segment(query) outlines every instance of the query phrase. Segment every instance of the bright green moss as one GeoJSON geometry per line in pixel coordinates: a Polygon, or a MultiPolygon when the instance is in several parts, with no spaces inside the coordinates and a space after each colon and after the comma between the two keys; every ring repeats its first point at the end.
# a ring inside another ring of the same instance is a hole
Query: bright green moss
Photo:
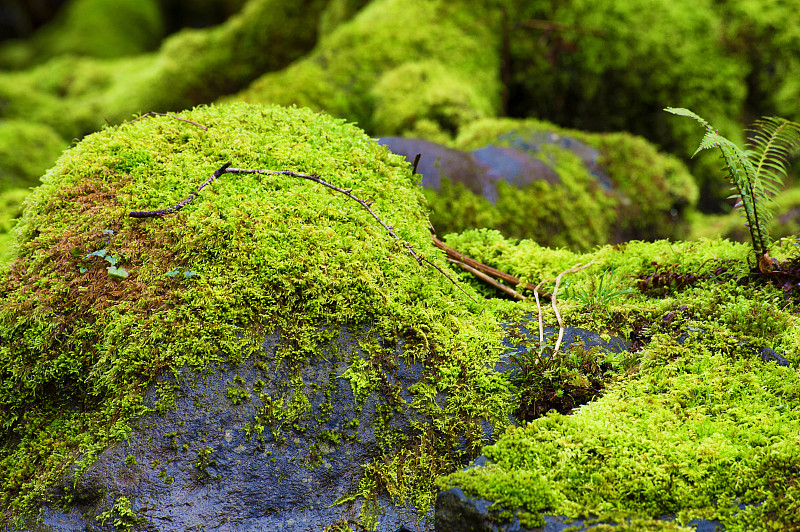
{"type": "Polygon", "coordinates": [[[280,72],[266,74],[233,98],[254,102],[304,105],[355,121],[372,134],[418,133],[429,128],[431,136],[449,134],[473,118],[496,115],[500,106],[499,59],[497,53],[497,35],[491,32],[498,16],[483,12],[484,8],[463,2],[377,0],[370,3],[351,20],[339,26],[322,40],[312,53],[280,72]]]}
{"type": "MultiPolygon", "coordinates": [[[[636,286],[638,277],[652,270],[651,261],[676,265],[676,272],[693,272],[702,278],[695,285],[656,300],[633,294],[611,304],[610,312],[587,315],[571,301],[558,301],[566,325],[578,325],[626,336],[625,320],[633,318],[632,308],[647,319],[649,343],[637,354],[639,363],[608,386],[603,397],[568,416],[552,414],[523,426],[508,429],[496,444],[483,449],[494,465],[473,468],[440,479],[441,487],[459,486],[471,495],[497,501],[500,509],[583,517],[652,519],[677,513],[679,525],[698,517],[720,519],[728,530],[781,530],[795,523],[800,441],[800,387],[796,369],[765,363],[757,353],[738,342],[777,349],[796,366],[800,332],[797,309],[783,300],[782,290],[767,286],[743,286],[736,283],[748,269],[749,246],[719,240],[690,243],[633,242],[580,256],[538,247],[526,240],[518,244],[486,231],[449,237],[448,243],[493,265],[534,281],[552,276],[577,263],[595,259],[597,266],[563,278],[578,285],[607,268],[613,268],[621,286],[636,286]],[[541,479],[531,485],[542,487],[528,492],[519,477],[541,479]],[[664,314],[682,307],[670,321],[662,320],[664,314]],[[724,275],[712,275],[720,265],[725,269],[724,275]],[[554,493],[548,497],[541,495],[545,489],[554,493]]],[[[775,246],[780,258],[793,251],[788,241],[775,246]]],[[[553,316],[545,315],[545,325],[553,325],[553,316]]]]}
{"type": "Polygon", "coordinates": [[[26,69],[59,55],[75,55],[102,58],[112,58],[142,53],[156,48],[164,32],[160,3],[156,0],[119,0],[112,2],[101,0],[73,0],[66,3],[56,18],[25,40],[13,41],[0,47],[0,65],[6,69],[26,69]]]}
{"type": "MultiPolygon", "coordinates": [[[[282,176],[222,175],[175,215],[152,219],[132,219],[128,212],[169,207],[183,199],[227,160],[237,167],[315,173],[373,203],[372,208],[409,245],[448,272],[448,266],[430,240],[420,189],[405,160],[388,152],[354,126],[304,109],[235,105],[198,108],[180,115],[209,129],[167,117],[151,116],[91,135],[66,152],[30,196],[16,231],[20,252],[10,266],[0,270],[0,397],[5,407],[0,414],[0,480],[0,505],[4,512],[32,512],[45,490],[79,454],[83,468],[103,449],[130,434],[130,423],[143,413],[142,395],[156,374],[187,365],[204,372],[226,352],[231,364],[247,360],[261,349],[264,334],[280,330],[285,342],[276,347],[275,362],[301,368],[343,329],[360,334],[367,328],[383,342],[363,342],[371,366],[352,361],[347,378],[367,386],[382,362],[398,356],[394,344],[402,340],[405,360],[426,363],[424,378],[411,389],[412,408],[431,423],[431,430],[401,441],[391,430],[378,431],[385,454],[365,466],[366,475],[352,497],[372,498],[378,485],[424,512],[434,496],[433,478],[457,468],[462,455],[447,443],[452,433],[468,434],[464,453],[475,455],[484,443],[482,423],[507,424],[510,405],[508,382],[490,370],[500,356],[500,330],[495,320],[435,269],[422,266],[357,203],[309,181],[282,176]],[[85,255],[102,248],[131,274],[124,280],[108,276],[104,259],[85,255]],[[197,272],[194,276],[166,275],[177,268],[197,272]],[[432,398],[458,389],[445,403],[432,398]],[[389,476],[391,468],[402,468],[403,475],[389,476]]],[[[302,431],[310,421],[306,390],[315,384],[295,373],[286,397],[264,398],[263,422],[249,425],[250,436],[255,437],[268,426],[302,431]]],[[[156,408],[172,408],[172,390],[162,386],[156,408]]],[[[240,380],[232,379],[232,400],[249,400],[240,380]]]]}

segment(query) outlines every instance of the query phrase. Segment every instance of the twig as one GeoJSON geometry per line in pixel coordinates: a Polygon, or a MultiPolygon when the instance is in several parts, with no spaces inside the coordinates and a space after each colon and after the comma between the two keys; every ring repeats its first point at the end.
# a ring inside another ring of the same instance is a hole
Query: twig
{"type": "Polygon", "coordinates": [[[509,287],[497,281],[483,272],[455,259],[448,257],[448,261],[455,264],[494,287],[519,300],[526,300],[527,298],[509,287]]]}
{"type": "Polygon", "coordinates": [[[208,129],[207,127],[192,121],[179,117],[153,111],[150,111],[130,121],[131,122],[135,122],[149,116],[153,116],[154,115],[166,117],[182,121],[196,126],[202,129],[207,131],[208,129]]]}
{"type": "Polygon", "coordinates": [[[133,212],[129,213],[129,217],[138,218],[160,217],[177,211],[196,197],[202,189],[224,173],[231,164],[232,163],[228,162],[214,172],[212,176],[198,187],[196,192],[192,192],[187,198],[175,205],[166,209],[153,211],[137,212],[133,212]]]}
{"type": "MultiPolygon", "coordinates": [[[[499,279],[515,286],[519,289],[521,283],[520,279],[511,275],[479,262],[449,247],[436,237],[432,235],[434,245],[446,252],[449,257],[463,263],[492,277],[499,279]]],[[[536,288],[531,283],[527,283],[522,287],[533,292],[536,288]]],[[[540,293],[545,297],[550,297],[549,293],[540,293]]]]}
{"type": "Polygon", "coordinates": [[[160,217],[177,211],[197,196],[202,189],[224,173],[274,175],[281,175],[305,179],[309,180],[338,192],[357,202],[368,211],[401,246],[405,248],[420,265],[426,263],[437,270],[472,300],[477,303],[478,301],[468,293],[449,275],[440,267],[426,258],[420,255],[408,244],[404,242],[394,231],[392,227],[383,222],[380,218],[371,208],[372,202],[365,201],[352,194],[352,188],[344,189],[322,180],[317,174],[306,174],[285,170],[269,170],[230,168],[231,162],[227,162],[221,167],[205,182],[199,186],[196,193],[192,193],[185,199],[172,207],[162,210],[142,212],[130,212],[129,217],[139,218],[160,217]]]}
{"type": "Polygon", "coordinates": [[[417,168],[421,157],[421,153],[417,153],[414,160],[412,168],[412,175],[416,174],[417,172],[417,168]]]}
{"type": "Polygon", "coordinates": [[[540,356],[544,349],[543,316],[539,300],[539,289],[545,282],[555,281],[555,286],[551,298],[551,303],[559,324],[559,334],[553,352],[553,357],[558,351],[562,341],[565,328],[560,313],[556,304],[557,294],[562,276],[568,273],[575,273],[587,268],[595,262],[591,261],[583,265],[579,263],[567,270],[563,271],[554,279],[549,279],[541,281],[534,289],[534,294],[536,301],[538,313],[538,320],[540,339],[540,356]]]}

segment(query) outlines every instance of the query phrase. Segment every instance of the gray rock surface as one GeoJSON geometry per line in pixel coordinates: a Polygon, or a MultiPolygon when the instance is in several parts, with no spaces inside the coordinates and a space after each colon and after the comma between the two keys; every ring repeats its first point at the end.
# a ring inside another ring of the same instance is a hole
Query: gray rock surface
{"type": "MultiPolygon", "coordinates": [[[[362,510],[362,499],[335,505],[336,500],[351,493],[361,478],[362,466],[378,455],[379,442],[374,429],[377,391],[362,402],[355,401],[349,380],[342,378],[350,354],[366,358],[355,338],[344,330],[327,351],[331,356],[320,356],[299,368],[285,361],[274,366],[280,334],[266,336],[261,354],[239,364],[210,367],[203,374],[189,370],[161,375],[149,388],[145,403],[155,410],[142,418],[129,440],[103,452],[74,484],[69,474],[53,491],[57,494],[72,493],[76,500],[68,512],[50,505],[43,513],[43,530],[66,531],[90,530],[98,525],[91,516],[109,509],[117,497],[127,497],[139,519],[136,529],[155,531],[317,531],[334,522],[354,520],[362,510]],[[295,419],[279,419],[276,413],[300,405],[290,383],[300,370],[310,408],[295,419]],[[260,435],[255,427],[258,420],[266,427],[260,435]]],[[[379,498],[369,511],[378,513],[378,531],[431,529],[426,519],[419,523],[415,511],[396,507],[386,498],[379,498]]],[[[422,375],[422,363],[406,364],[398,351],[393,369],[385,371],[390,382],[398,384],[406,401],[411,399],[407,391],[422,375]]],[[[390,426],[399,433],[410,434],[413,411],[398,409],[389,416],[390,426]]]]}

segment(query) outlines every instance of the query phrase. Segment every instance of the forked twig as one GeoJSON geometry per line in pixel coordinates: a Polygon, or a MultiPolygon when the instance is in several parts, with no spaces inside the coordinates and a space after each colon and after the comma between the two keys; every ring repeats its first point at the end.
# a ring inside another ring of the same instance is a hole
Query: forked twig
{"type": "Polygon", "coordinates": [[[227,162],[213,173],[211,177],[197,188],[197,192],[191,193],[186,199],[171,207],[161,210],[129,213],[129,217],[142,218],[159,217],[176,212],[196,197],[202,189],[224,173],[274,175],[281,175],[305,179],[309,180],[345,195],[365,208],[396,241],[409,252],[420,265],[426,263],[437,270],[471,299],[477,303],[478,301],[468,293],[449,275],[440,267],[415,251],[409,244],[405,242],[394,232],[393,227],[386,224],[380,218],[371,208],[373,202],[368,202],[359,198],[352,193],[352,188],[344,189],[327,182],[314,174],[306,174],[285,170],[268,170],[231,168],[231,162],[227,162]]]}
{"type": "Polygon", "coordinates": [[[565,328],[560,313],[556,304],[557,295],[561,279],[566,273],[575,273],[585,269],[595,262],[591,261],[583,265],[580,262],[569,269],[561,272],[555,279],[549,279],[541,281],[534,289],[534,294],[537,306],[538,314],[538,320],[540,339],[540,356],[543,351],[544,347],[543,320],[543,316],[538,293],[540,287],[546,282],[555,281],[555,286],[551,298],[551,303],[555,313],[559,326],[559,334],[553,352],[553,357],[558,351],[562,341],[565,328]]]}

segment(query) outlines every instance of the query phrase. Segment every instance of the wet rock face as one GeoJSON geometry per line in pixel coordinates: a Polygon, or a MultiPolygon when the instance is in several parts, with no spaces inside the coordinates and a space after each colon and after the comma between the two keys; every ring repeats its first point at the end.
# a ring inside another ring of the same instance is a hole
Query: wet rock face
{"type": "MultiPolygon", "coordinates": [[[[186,370],[175,376],[164,374],[150,387],[144,402],[155,410],[141,419],[130,439],[104,452],[74,484],[68,479],[54,491],[73,493],[78,501],[67,514],[51,506],[44,511],[44,524],[52,531],[84,530],[97,524],[90,516],[110,507],[118,497],[127,497],[139,521],[136,526],[153,531],[220,530],[258,530],[317,531],[332,523],[357,520],[363,502],[334,504],[357,488],[363,469],[379,452],[376,425],[381,419],[399,435],[412,433],[410,413],[399,407],[394,413],[377,412],[376,391],[362,402],[355,399],[350,381],[342,376],[349,365],[339,356],[318,356],[301,369],[287,362],[272,365],[282,339],[278,333],[267,336],[260,356],[237,365],[210,367],[205,375],[186,370]],[[303,390],[293,389],[291,382],[299,370],[306,385],[303,390]]],[[[394,507],[386,497],[379,497],[373,510],[379,514],[376,531],[415,530],[418,515],[394,507]]],[[[422,363],[406,364],[400,355],[386,374],[387,380],[398,386],[399,395],[409,401],[408,388],[422,377],[422,363]]],[[[344,332],[332,345],[337,351],[364,358],[355,338],[344,332]]]]}

